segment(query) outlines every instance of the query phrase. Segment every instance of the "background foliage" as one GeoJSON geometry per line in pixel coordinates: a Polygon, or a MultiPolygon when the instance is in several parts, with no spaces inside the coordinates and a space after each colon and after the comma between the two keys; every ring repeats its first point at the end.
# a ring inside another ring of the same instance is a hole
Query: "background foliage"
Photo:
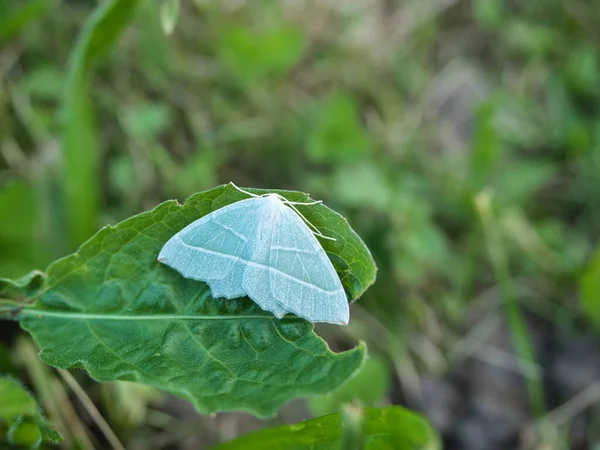
{"type": "MultiPolygon", "coordinates": [[[[51,0],[1,0],[0,11],[0,277],[18,277],[70,252],[102,225],[117,222],[170,198],[183,200],[191,194],[231,180],[239,185],[304,190],[346,216],[370,247],[379,267],[378,282],[353,308],[349,328],[324,327],[319,330],[334,347],[346,348],[363,338],[389,370],[390,387],[378,401],[404,404],[425,412],[444,437],[449,449],[511,448],[550,445],[554,448],[589,448],[599,443],[600,313],[598,232],[600,195],[600,5],[595,1],[416,0],[331,2],[183,1],[171,34],[164,34],[165,9],[141,1],[130,25],[109,19],[99,47],[94,39],[79,67],[70,58],[73,42],[97,3],[51,0]]],[[[123,440],[139,445],[217,443],[265,425],[241,415],[202,419],[172,397],[159,404],[150,393],[135,395],[116,384],[100,387],[79,378],[123,440]],[[120,418],[116,398],[126,398],[132,423],[120,418]]],[[[30,359],[15,356],[15,329],[4,325],[1,333],[8,347],[0,352],[1,372],[27,373],[34,384],[41,369],[30,359]]],[[[58,377],[41,400],[50,417],[58,404],[68,409],[58,377]]],[[[303,404],[293,403],[282,411],[276,423],[294,422],[310,415],[303,404]]],[[[86,420],[73,432],[82,439],[92,420],[86,420]]]]}

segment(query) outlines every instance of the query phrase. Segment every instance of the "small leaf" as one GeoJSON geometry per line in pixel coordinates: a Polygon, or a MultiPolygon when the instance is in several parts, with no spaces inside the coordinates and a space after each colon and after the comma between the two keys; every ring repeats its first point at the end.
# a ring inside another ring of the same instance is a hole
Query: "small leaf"
{"type": "Polygon", "coordinates": [[[62,440],[61,436],[51,427],[42,415],[35,400],[21,385],[18,381],[9,377],[0,377],[0,422],[6,422],[10,428],[7,436],[7,440],[14,445],[23,445],[37,447],[42,442],[53,443],[57,443],[62,440]]]}
{"type": "MultiPolygon", "coordinates": [[[[364,363],[365,346],[339,354],[331,352],[324,341],[314,333],[312,324],[298,318],[278,320],[247,298],[227,300],[212,298],[206,284],[181,277],[178,273],[156,260],[159,251],[169,238],[193,221],[223,206],[248,197],[231,186],[222,186],[193,196],[182,206],[173,201],[165,202],[152,210],[100,231],[74,254],[55,262],[48,269],[46,281],[34,305],[21,310],[21,326],[31,333],[41,348],[41,359],[52,366],[64,368],[83,368],[98,381],[127,380],[155,386],[188,399],[202,412],[242,409],[264,416],[272,414],[281,404],[294,397],[327,393],[344,383],[364,363]]],[[[322,204],[300,207],[306,218],[323,232],[338,240],[323,242],[323,246],[331,256],[349,298],[355,300],[374,280],[376,268],[369,251],[343,218],[322,204]]],[[[309,197],[299,192],[275,191],[293,201],[307,201],[309,197]]]]}
{"type": "MultiPolygon", "coordinates": [[[[400,407],[393,406],[384,408],[367,408],[363,411],[362,426],[363,450],[436,450],[441,448],[439,438],[431,426],[421,417],[415,413],[400,407]]],[[[323,449],[341,449],[343,434],[341,415],[336,413],[295,424],[265,430],[244,436],[226,444],[213,448],[213,450],[285,450],[292,449],[296,450],[323,449]]]]}
{"type": "Polygon", "coordinates": [[[177,22],[179,16],[180,4],[180,0],[163,0],[160,11],[161,24],[164,32],[167,35],[171,35],[173,32],[177,22]]]}
{"type": "Polygon", "coordinates": [[[20,446],[25,446],[31,448],[38,448],[42,442],[42,434],[40,429],[36,423],[30,418],[18,418],[11,427],[7,435],[7,440],[11,445],[20,446]]]}

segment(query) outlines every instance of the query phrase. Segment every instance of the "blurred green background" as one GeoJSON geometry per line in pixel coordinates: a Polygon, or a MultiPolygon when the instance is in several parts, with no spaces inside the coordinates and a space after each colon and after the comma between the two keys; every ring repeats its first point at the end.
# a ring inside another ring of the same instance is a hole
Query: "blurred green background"
{"type": "MultiPolygon", "coordinates": [[[[378,362],[355,395],[374,404],[397,403],[424,412],[442,434],[448,449],[600,448],[600,253],[596,250],[600,227],[600,3],[596,0],[494,0],[184,1],[171,35],[167,2],[144,2],[114,46],[107,35],[92,47],[105,55],[97,65],[82,61],[87,79],[67,74],[76,38],[98,2],[66,0],[0,0],[0,277],[18,277],[71,252],[103,225],[117,222],[173,197],[183,201],[190,194],[231,181],[241,186],[294,189],[308,192],[346,216],[369,246],[379,266],[378,281],[351,309],[351,326],[321,328],[333,348],[344,348],[363,338],[378,362]],[[370,384],[386,388],[360,394],[370,384]]],[[[162,448],[159,442],[191,449],[266,425],[240,414],[201,419],[174,398],[146,409],[146,397],[122,387],[104,388],[88,383],[90,394],[132,448],[162,448]],[[127,418],[119,414],[119,400],[135,410],[127,418]]],[[[306,407],[301,401],[290,404],[274,422],[295,420],[335,408],[319,401],[306,407]]],[[[16,330],[7,328],[5,341],[13,340],[16,330]]]]}

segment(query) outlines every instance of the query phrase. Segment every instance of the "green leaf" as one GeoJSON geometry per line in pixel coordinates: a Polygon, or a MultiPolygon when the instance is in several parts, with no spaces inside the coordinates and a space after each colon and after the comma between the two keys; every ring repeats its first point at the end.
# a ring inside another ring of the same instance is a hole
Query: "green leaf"
{"type": "Polygon", "coordinates": [[[64,103],[63,152],[63,185],[72,245],[76,244],[90,237],[96,229],[99,212],[100,194],[99,163],[100,153],[92,103],[93,96],[91,85],[93,67],[112,47],[133,16],[136,9],[142,0],[108,0],[101,3],[85,25],[70,59],[64,103]]]}
{"type": "MultiPolygon", "coordinates": [[[[363,450],[419,450],[435,450],[441,448],[439,440],[434,430],[421,416],[403,408],[394,406],[383,408],[365,408],[363,416],[362,428],[363,450]]],[[[295,424],[265,430],[245,436],[215,448],[212,450],[260,450],[266,450],[341,449],[343,436],[342,420],[339,413],[325,416],[295,424]]]]}
{"type": "Polygon", "coordinates": [[[388,391],[390,382],[389,377],[389,369],[382,358],[370,357],[353,378],[337,390],[323,396],[316,397],[309,399],[309,406],[311,411],[316,415],[324,415],[340,411],[343,405],[352,402],[359,402],[363,406],[376,406],[377,402],[381,400],[388,391]]]}
{"type": "Polygon", "coordinates": [[[4,422],[10,428],[6,437],[9,443],[16,445],[25,445],[37,448],[42,442],[51,443],[57,443],[62,440],[61,436],[51,427],[41,413],[37,403],[30,393],[25,390],[18,381],[9,377],[0,377],[0,423],[4,422]]]}
{"type": "MultiPolygon", "coordinates": [[[[31,333],[40,347],[42,360],[53,366],[64,368],[84,368],[97,381],[126,380],[155,386],[186,398],[202,412],[242,409],[263,416],[271,415],[281,404],[294,397],[324,394],[341,385],[362,365],[365,355],[364,346],[339,354],[331,352],[324,341],[314,333],[312,324],[298,318],[276,319],[246,298],[229,300],[213,299],[206,284],[184,278],[175,271],[156,261],[160,249],[171,236],[193,221],[221,207],[248,197],[228,184],[194,195],[183,206],[174,201],[165,202],[153,210],[131,218],[113,227],[105,227],[73,254],[52,264],[48,269],[46,281],[33,306],[28,306],[21,311],[21,326],[31,333]]],[[[374,280],[376,267],[367,248],[342,217],[322,204],[302,207],[302,213],[322,232],[338,240],[322,242],[330,255],[350,299],[355,300],[374,280]]],[[[300,192],[276,191],[293,201],[307,201],[308,197],[300,192]]]]}

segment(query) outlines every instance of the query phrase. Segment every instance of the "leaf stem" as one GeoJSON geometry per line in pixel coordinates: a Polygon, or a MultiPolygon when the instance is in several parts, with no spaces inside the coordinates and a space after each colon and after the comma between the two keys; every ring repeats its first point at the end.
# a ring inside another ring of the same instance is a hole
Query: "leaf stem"
{"type": "Polygon", "coordinates": [[[23,303],[8,299],[0,298],[0,319],[17,320],[19,315],[26,305],[23,304],[23,303]]]}

